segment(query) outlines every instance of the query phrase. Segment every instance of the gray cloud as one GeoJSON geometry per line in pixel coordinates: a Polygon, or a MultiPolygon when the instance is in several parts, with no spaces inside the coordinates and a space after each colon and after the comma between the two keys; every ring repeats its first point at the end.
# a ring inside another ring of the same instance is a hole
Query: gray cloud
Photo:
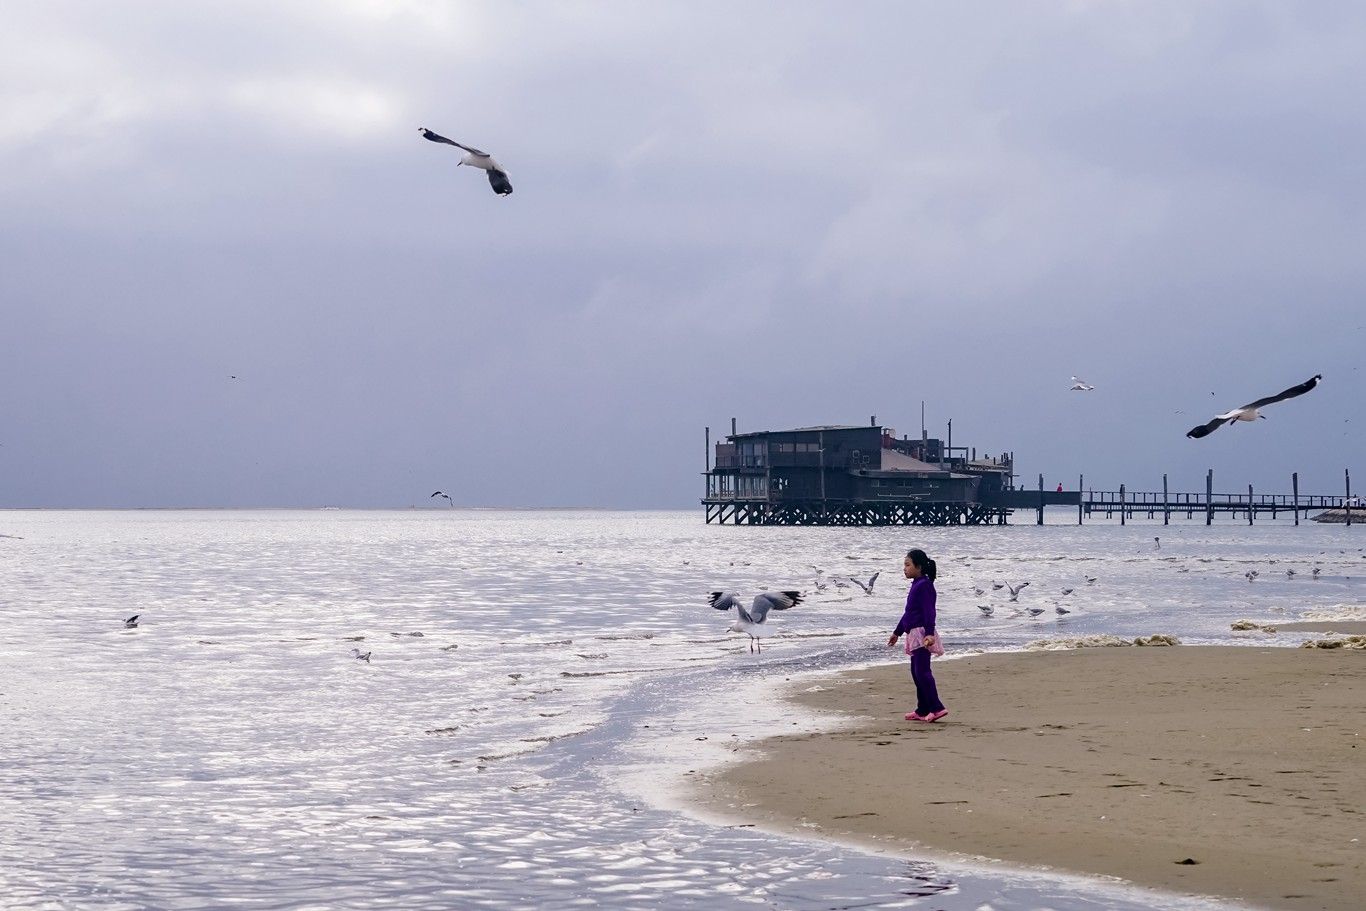
{"type": "Polygon", "coordinates": [[[1333,490],[1361,446],[1363,224],[1362,12],[1350,4],[1002,4],[987,10],[920,5],[316,3],[278,5],[8,4],[0,44],[0,505],[410,504],[440,486],[475,504],[685,506],[697,497],[702,425],[766,427],[879,419],[912,432],[925,398],[934,428],[954,417],[955,442],[1017,452],[1025,472],[1071,483],[1080,470],[1097,484],[1197,484],[1211,465],[1222,482],[1280,488],[1300,469],[1304,486],[1333,490]],[[1271,420],[1194,443],[1181,436],[1198,419],[1318,372],[1326,381],[1312,396],[1269,412],[1271,420]],[[415,131],[422,124],[491,150],[509,167],[517,192],[506,200],[415,131]],[[1065,393],[1074,372],[1099,386],[1089,397],[1065,393]]]}

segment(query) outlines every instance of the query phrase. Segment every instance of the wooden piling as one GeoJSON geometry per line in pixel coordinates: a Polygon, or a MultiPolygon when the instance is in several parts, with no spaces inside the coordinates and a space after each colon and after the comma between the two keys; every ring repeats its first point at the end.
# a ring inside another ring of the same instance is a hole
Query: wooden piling
{"type": "Polygon", "coordinates": [[[1079,526],[1083,524],[1083,507],[1082,503],[1083,499],[1084,483],[1084,475],[1079,475],[1078,492],[1078,514],[1077,523],[1079,526]]]}
{"type": "Polygon", "coordinates": [[[1041,526],[1044,524],[1044,478],[1042,472],[1038,477],[1038,484],[1039,500],[1037,520],[1037,524],[1041,526]]]}
{"type": "Polygon", "coordinates": [[[1121,524],[1122,526],[1126,524],[1126,520],[1127,510],[1125,505],[1126,501],[1126,489],[1124,484],[1121,484],[1119,490],[1119,503],[1121,518],[1121,524]]]}
{"type": "Polygon", "coordinates": [[[1163,479],[1163,503],[1164,525],[1169,525],[1170,509],[1168,487],[1168,475],[1164,472],[1163,479]]]}
{"type": "Polygon", "coordinates": [[[1292,483],[1294,514],[1294,525],[1299,526],[1299,506],[1298,483],[1298,472],[1292,473],[1292,483]]]}
{"type": "Polygon", "coordinates": [[[1345,483],[1345,492],[1346,496],[1344,501],[1345,521],[1348,528],[1352,523],[1352,515],[1350,473],[1350,469],[1344,469],[1345,483]]]}
{"type": "Polygon", "coordinates": [[[1253,484],[1248,484],[1248,507],[1247,522],[1250,527],[1253,523],[1254,508],[1253,495],[1253,484]]]}
{"type": "Polygon", "coordinates": [[[1212,525],[1213,512],[1212,493],[1212,486],[1213,470],[1212,468],[1207,471],[1206,486],[1206,526],[1212,525]]]}

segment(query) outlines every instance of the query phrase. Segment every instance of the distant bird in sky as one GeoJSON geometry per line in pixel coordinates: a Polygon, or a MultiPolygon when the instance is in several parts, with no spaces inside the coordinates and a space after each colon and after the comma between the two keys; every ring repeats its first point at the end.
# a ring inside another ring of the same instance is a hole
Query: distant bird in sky
{"type": "Polygon", "coordinates": [[[449,505],[453,507],[453,499],[448,495],[439,490],[430,495],[429,499],[438,497],[443,497],[448,501],[449,505]]]}
{"type": "Polygon", "coordinates": [[[134,615],[124,620],[124,628],[136,628],[138,624],[139,615],[134,615]]]}
{"type": "Polygon", "coordinates": [[[866,583],[854,577],[849,577],[851,581],[855,582],[859,587],[863,589],[866,595],[872,595],[875,583],[880,574],[880,571],[873,574],[866,583]]]}
{"type": "Polygon", "coordinates": [[[750,637],[750,652],[762,651],[759,639],[767,633],[764,624],[770,610],[786,610],[802,602],[802,595],[796,591],[762,592],[754,597],[749,607],[743,605],[738,594],[733,592],[715,591],[710,594],[709,602],[716,610],[728,610],[735,607],[739,618],[729,629],[734,632],[743,632],[750,637]]]}
{"type": "Polygon", "coordinates": [[[1230,424],[1236,421],[1252,422],[1266,416],[1259,414],[1259,409],[1307,393],[1316,387],[1323,375],[1315,375],[1305,382],[1289,388],[1275,395],[1260,399],[1218,415],[1208,423],[1192,428],[1185,436],[1194,439],[1203,438],[1225,424],[1230,424]]]}
{"type": "Polygon", "coordinates": [[[424,127],[419,129],[422,136],[429,141],[447,144],[457,147],[465,152],[460,161],[459,165],[468,165],[486,171],[489,182],[496,195],[505,196],[512,193],[513,189],[506,172],[490,154],[462,144],[435,133],[424,127]]]}
{"type": "Polygon", "coordinates": [[[1023,588],[1030,584],[1029,582],[1022,582],[1017,586],[1013,586],[1006,582],[1006,586],[1010,593],[1009,601],[1014,602],[1018,601],[1018,597],[1023,588]]]}
{"type": "Polygon", "coordinates": [[[1072,384],[1069,389],[1072,391],[1094,391],[1094,385],[1088,384],[1075,375],[1071,377],[1072,384]]]}
{"type": "Polygon", "coordinates": [[[239,379],[240,378],[236,375],[230,375],[230,379],[235,380],[239,379]]]}

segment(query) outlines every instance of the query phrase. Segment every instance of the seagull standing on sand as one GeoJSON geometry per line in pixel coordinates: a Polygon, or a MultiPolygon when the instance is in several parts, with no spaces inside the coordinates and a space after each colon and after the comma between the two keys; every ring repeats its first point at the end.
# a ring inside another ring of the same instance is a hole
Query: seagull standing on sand
{"type": "Polygon", "coordinates": [[[1070,387],[1070,391],[1093,391],[1095,387],[1092,385],[1088,384],[1075,375],[1071,377],[1072,384],[1070,387]]]}
{"type": "Polygon", "coordinates": [[[1322,378],[1322,375],[1315,375],[1305,382],[1287,389],[1275,395],[1260,399],[1248,404],[1218,415],[1208,423],[1192,428],[1185,436],[1194,439],[1203,438],[1225,424],[1230,424],[1236,421],[1253,422],[1259,418],[1266,419],[1258,411],[1263,407],[1305,394],[1315,388],[1322,378]]]}
{"type": "Polygon", "coordinates": [[[786,610],[802,602],[802,595],[796,591],[764,592],[756,595],[748,608],[742,604],[738,595],[733,592],[713,591],[708,601],[714,609],[721,610],[737,609],[738,619],[728,630],[735,632],[742,632],[750,636],[750,653],[762,651],[760,638],[768,634],[764,624],[770,610],[786,610]]]}
{"type": "Polygon", "coordinates": [[[490,185],[497,195],[504,196],[511,194],[513,189],[506,172],[490,154],[462,144],[424,128],[418,128],[423,137],[429,141],[448,144],[463,150],[465,154],[461,158],[459,165],[468,165],[486,171],[490,185]]]}
{"type": "Polygon", "coordinates": [[[978,608],[982,613],[984,617],[990,617],[994,612],[994,607],[985,605],[978,605],[978,608]]]}
{"type": "Polygon", "coordinates": [[[370,663],[372,652],[368,651],[363,653],[357,648],[352,648],[352,655],[355,659],[370,663]]]}

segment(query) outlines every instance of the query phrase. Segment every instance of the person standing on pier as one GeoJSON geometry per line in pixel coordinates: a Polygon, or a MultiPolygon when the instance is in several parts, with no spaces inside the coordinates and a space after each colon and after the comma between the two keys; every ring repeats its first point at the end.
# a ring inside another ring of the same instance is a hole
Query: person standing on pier
{"type": "Polygon", "coordinates": [[[910,657],[911,673],[917,694],[917,709],[904,715],[907,721],[934,722],[946,716],[948,711],[940,700],[931,670],[931,656],[942,656],[944,652],[936,631],[936,608],[937,594],[933,583],[936,576],[936,564],[921,549],[912,549],[906,555],[903,565],[905,577],[912,580],[904,612],[888,642],[889,647],[895,646],[902,635],[906,636],[905,651],[910,657]]]}

